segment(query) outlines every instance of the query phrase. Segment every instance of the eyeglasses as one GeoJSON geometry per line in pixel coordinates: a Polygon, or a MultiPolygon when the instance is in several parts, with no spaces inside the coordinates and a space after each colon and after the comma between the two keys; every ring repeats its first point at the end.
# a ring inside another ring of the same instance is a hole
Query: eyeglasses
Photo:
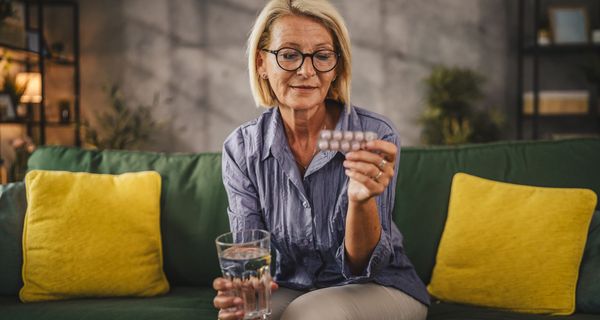
{"type": "Polygon", "coordinates": [[[290,71],[295,71],[301,68],[307,56],[310,57],[313,65],[314,69],[320,72],[327,72],[332,70],[337,66],[339,54],[331,50],[318,50],[312,53],[303,53],[297,49],[284,47],[277,50],[260,49],[261,50],[275,55],[277,63],[283,70],[290,71]]]}

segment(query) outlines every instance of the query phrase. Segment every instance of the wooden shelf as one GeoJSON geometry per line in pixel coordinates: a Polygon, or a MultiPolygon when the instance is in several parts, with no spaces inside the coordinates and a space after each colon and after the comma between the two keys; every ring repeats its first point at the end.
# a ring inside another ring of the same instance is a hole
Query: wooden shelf
{"type": "Polygon", "coordinates": [[[535,54],[542,55],[565,54],[574,54],[593,53],[600,52],[600,44],[593,44],[589,44],[555,45],[541,45],[536,47],[533,45],[528,45],[523,48],[524,54],[531,55],[535,54]]]}
{"type": "Polygon", "coordinates": [[[0,125],[9,124],[13,124],[26,125],[27,123],[26,121],[20,120],[0,120],[0,125]]]}
{"type": "MultiPolygon", "coordinates": [[[[27,125],[36,126],[40,126],[42,123],[39,121],[16,120],[15,120],[0,120],[0,125],[9,124],[27,125]]],[[[45,127],[46,126],[53,127],[66,127],[75,125],[77,124],[73,121],[66,122],[52,121],[48,121],[44,122],[45,127]]]]}
{"type": "MultiPolygon", "coordinates": [[[[595,119],[600,120],[600,116],[595,117],[591,115],[587,114],[559,114],[545,115],[539,114],[541,115],[537,115],[538,120],[544,120],[542,119],[553,120],[586,120],[590,121],[595,119]]],[[[528,120],[532,120],[537,116],[530,114],[524,114],[523,116],[522,114],[523,119],[528,120]]]]}
{"type": "Polygon", "coordinates": [[[3,43],[5,42],[0,41],[0,48],[4,48],[10,50],[28,54],[35,55],[35,56],[39,55],[39,53],[35,51],[21,47],[16,46],[11,44],[3,43]]]}

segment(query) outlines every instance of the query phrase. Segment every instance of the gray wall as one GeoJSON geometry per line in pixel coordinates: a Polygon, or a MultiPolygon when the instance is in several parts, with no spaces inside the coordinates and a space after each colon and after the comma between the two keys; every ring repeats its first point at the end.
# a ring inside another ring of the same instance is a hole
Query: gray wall
{"type": "MultiPolygon", "coordinates": [[[[81,22],[82,108],[85,117],[107,106],[106,94],[100,89],[104,85],[117,82],[122,84],[125,95],[134,101],[150,104],[154,93],[159,93],[161,103],[153,113],[164,125],[155,142],[146,148],[151,150],[192,152],[205,151],[219,151],[223,141],[234,128],[258,115],[262,110],[256,108],[251,97],[246,69],[245,42],[253,21],[265,0],[80,0],[81,22]]],[[[353,103],[386,115],[396,124],[405,145],[419,145],[420,127],[416,121],[423,109],[423,79],[435,64],[474,68],[488,78],[485,87],[487,104],[507,108],[510,117],[513,103],[510,60],[512,49],[509,29],[507,0],[334,0],[349,26],[353,46],[353,103]]]]}

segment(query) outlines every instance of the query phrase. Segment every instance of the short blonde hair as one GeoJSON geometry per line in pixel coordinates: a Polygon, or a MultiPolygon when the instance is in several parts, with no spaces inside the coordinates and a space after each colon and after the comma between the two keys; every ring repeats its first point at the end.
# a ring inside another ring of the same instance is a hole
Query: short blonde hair
{"type": "Polygon", "coordinates": [[[349,104],[350,100],[351,70],[351,55],[349,34],[343,19],[335,7],[326,0],[271,0],[263,9],[257,18],[249,36],[247,49],[250,84],[252,93],[257,106],[272,107],[277,104],[277,99],[269,84],[268,80],[262,79],[258,73],[256,63],[257,54],[269,44],[272,24],[280,17],[289,15],[304,16],[312,18],[321,23],[332,33],[334,40],[334,48],[341,55],[336,68],[336,79],[331,85],[326,98],[338,101],[344,104],[349,104]]]}

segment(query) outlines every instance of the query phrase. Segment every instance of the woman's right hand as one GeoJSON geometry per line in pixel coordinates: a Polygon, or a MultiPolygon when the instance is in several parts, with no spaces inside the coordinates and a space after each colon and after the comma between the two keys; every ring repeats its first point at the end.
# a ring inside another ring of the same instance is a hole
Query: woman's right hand
{"type": "Polygon", "coordinates": [[[221,277],[217,277],[213,282],[213,287],[217,292],[217,296],[213,299],[213,304],[219,311],[218,319],[223,320],[243,319],[244,314],[243,307],[243,299],[232,294],[233,285],[231,281],[221,277]]]}
{"type": "MultiPolygon", "coordinates": [[[[244,315],[243,306],[243,301],[240,297],[236,297],[232,292],[233,288],[233,282],[222,277],[218,277],[213,282],[213,287],[217,292],[217,296],[213,299],[213,304],[219,311],[218,319],[223,320],[243,319],[244,315]]],[[[271,292],[277,290],[278,286],[276,282],[271,281],[271,292]]]]}

